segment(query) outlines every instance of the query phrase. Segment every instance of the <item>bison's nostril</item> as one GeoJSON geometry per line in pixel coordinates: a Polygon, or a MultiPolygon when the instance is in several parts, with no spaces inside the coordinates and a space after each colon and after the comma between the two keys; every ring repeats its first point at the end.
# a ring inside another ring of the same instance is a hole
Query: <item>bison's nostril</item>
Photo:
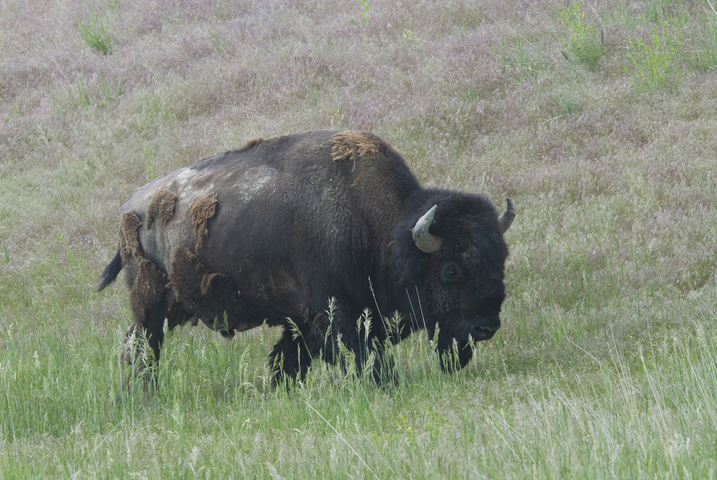
{"type": "Polygon", "coordinates": [[[472,335],[475,341],[478,341],[491,339],[500,327],[499,323],[497,326],[492,326],[476,328],[473,332],[472,335]]]}
{"type": "Polygon", "coordinates": [[[495,333],[495,331],[480,330],[476,332],[475,340],[478,341],[483,340],[487,340],[493,337],[495,333]]]}

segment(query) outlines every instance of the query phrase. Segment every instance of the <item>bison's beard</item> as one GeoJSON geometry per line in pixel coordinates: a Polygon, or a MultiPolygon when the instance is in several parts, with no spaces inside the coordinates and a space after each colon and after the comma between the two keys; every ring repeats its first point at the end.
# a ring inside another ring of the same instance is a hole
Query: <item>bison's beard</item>
{"type": "Polygon", "coordinates": [[[441,368],[445,371],[453,371],[461,369],[469,363],[473,354],[473,346],[471,340],[475,342],[492,338],[500,325],[498,316],[487,318],[459,314],[455,316],[447,316],[444,322],[439,322],[439,331],[436,349],[439,356],[441,368]]]}

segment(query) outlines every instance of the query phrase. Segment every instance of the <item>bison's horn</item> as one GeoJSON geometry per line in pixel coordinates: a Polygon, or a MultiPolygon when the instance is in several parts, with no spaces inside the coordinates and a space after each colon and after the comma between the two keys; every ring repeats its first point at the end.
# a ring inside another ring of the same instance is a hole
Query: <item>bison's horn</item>
{"type": "Polygon", "coordinates": [[[440,249],[443,241],[444,240],[429,233],[429,226],[433,223],[435,211],[438,205],[434,205],[431,209],[418,220],[412,230],[413,239],[415,244],[422,252],[429,253],[434,253],[440,249]]]}
{"type": "Polygon", "coordinates": [[[498,220],[501,231],[501,233],[505,233],[511,225],[514,219],[516,214],[515,205],[514,201],[510,198],[506,198],[507,208],[505,212],[499,216],[498,220]]]}

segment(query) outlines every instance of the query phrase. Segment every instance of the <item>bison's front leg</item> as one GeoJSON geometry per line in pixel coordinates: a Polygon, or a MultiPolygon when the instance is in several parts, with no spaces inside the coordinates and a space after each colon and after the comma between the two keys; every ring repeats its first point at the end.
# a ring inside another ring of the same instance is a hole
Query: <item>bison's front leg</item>
{"type": "Polygon", "coordinates": [[[386,351],[387,344],[385,335],[378,334],[366,333],[365,327],[361,326],[356,329],[358,338],[349,340],[347,346],[355,355],[356,371],[359,376],[363,375],[364,368],[369,367],[375,382],[379,385],[392,382],[395,378],[395,373],[394,369],[395,363],[392,356],[386,351]]]}
{"type": "Polygon", "coordinates": [[[276,385],[288,380],[298,379],[303,380],[311,365],[313,357],[318,356],[323,343],[323,337],[315,325],[304,321],[296,322],[290,319],[285,326],[282,337],[275,345],[269,356],[269,363],[273,373],[273,383],[276,385]]]}
{"type": "MultiPolygon", "coordinates": [[[[337,301],[337,310],[333,324],[334,330],[333,342],[341,341],[355,356],[356,372],[360,377],[369,362],[373,357],[371,372],[377,384],[389,382],[394,379],[394,360],[386,350],[388,337],[388,326],[384,320],[379,317],[374,317],[366,310],[362,311],[348,302],[337,301]]],[[[341,358],[342,365],[345,369],[344,359],[341,358]]]]}
{"type": "Polygon", "coordinates": [[[439,358],[441,369],[445,372],[453,372],[464,368],[471,360],[473,353],[473,349],[470,342],[457,342],[447,329],[443,329],[439,331],[436,349],[439,358]]]}

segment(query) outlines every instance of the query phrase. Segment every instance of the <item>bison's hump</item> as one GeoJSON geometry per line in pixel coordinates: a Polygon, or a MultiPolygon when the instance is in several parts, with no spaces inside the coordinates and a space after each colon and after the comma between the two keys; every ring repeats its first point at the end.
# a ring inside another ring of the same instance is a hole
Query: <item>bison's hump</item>
{"type": "Polygon", "coordinates": [[[373,135],[362,132],[352,131],[344,131],[335,134],[331,137],[332,143],[332,159],[334,162],[345,161],[354,161],[359,157],[368,153],[378,154],[382,143],[379,138],[373,135]]]}

